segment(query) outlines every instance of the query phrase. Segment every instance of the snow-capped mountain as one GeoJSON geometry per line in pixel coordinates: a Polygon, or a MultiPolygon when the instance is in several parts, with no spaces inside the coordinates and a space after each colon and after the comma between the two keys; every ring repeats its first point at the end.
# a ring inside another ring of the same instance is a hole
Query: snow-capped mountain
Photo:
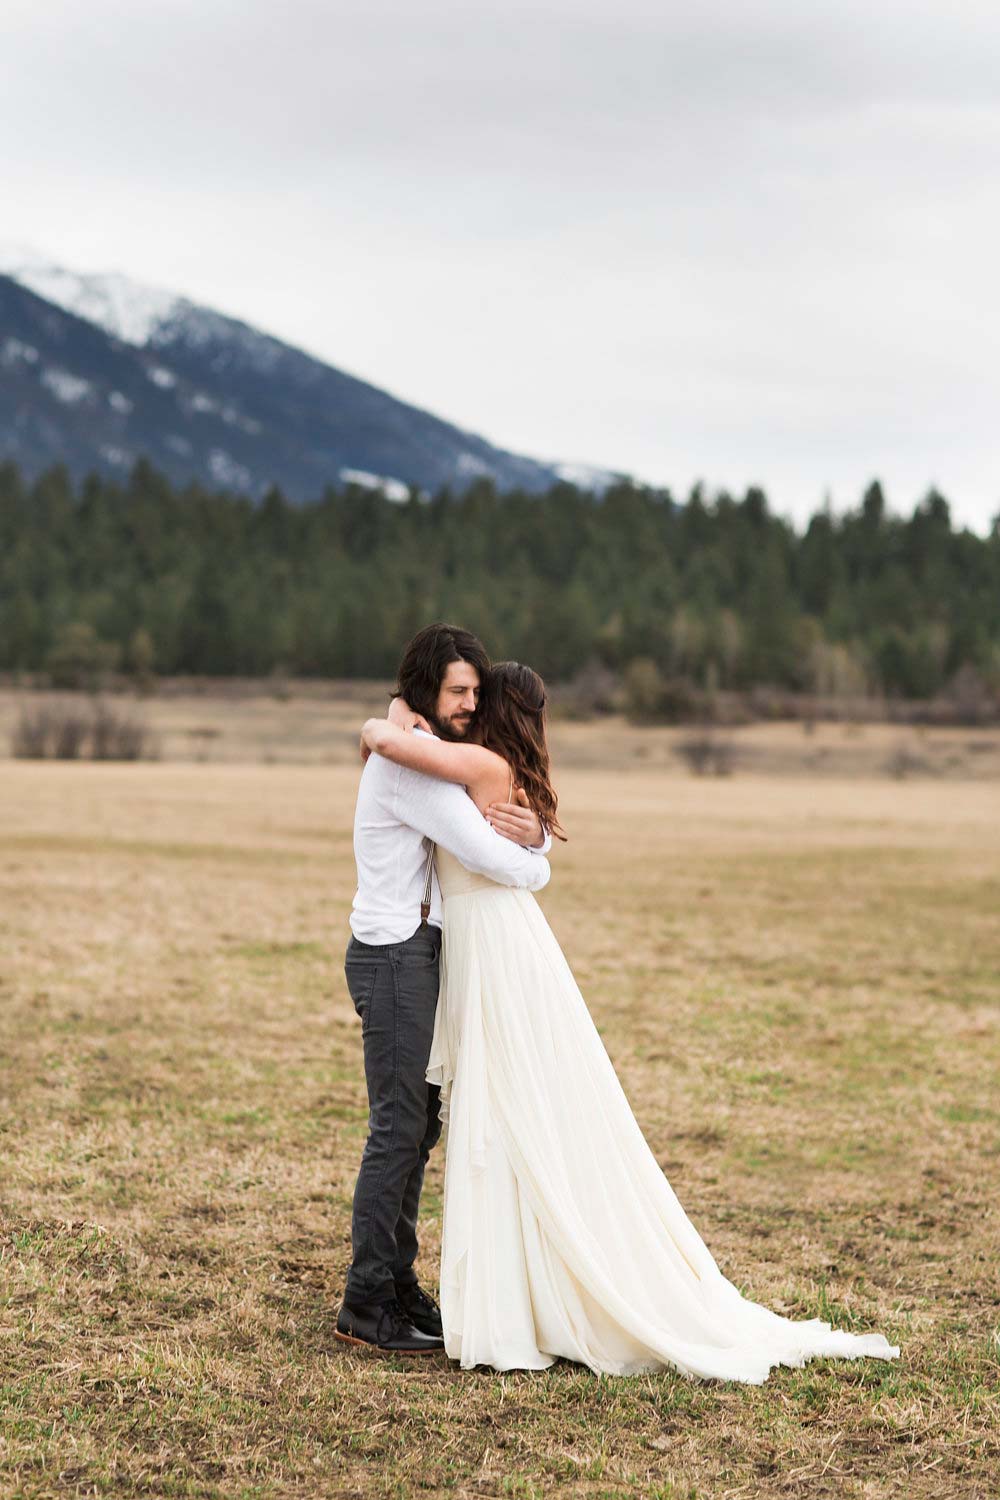
{"type": "Polygon", "coordinates": [[[152,341],[159,325],[182,308],[185,299],[165,290],[141,285],[118,273],[79,273],[57,265],[30,247],[13,244],[0,245],[0,274],[9,275],[41,297],[103,328],[114,337],[140,347],[152,341]]]}
{"type": "Polygon", "coordinates": [[[124,472],[143,454],[178,482],[193,480],[259,497],[274,483],[295,500],[318,496],[328,484],[351,483],[382,489],[391,499],[405,499],[412,486],[428,492],[447,485],[460,490],[477,476],[491,477],[500,489],[544,490],[560,479],[600,492],[616,477],[590,466],[541,462],[505,451],[243,323],[168,291],[142,285],[119,273],[81,273],[62,267],[24,246],[0,246],[0,458],[12,458],[29,474],[62,460],[77,477],[87,471],[124,472]]]}

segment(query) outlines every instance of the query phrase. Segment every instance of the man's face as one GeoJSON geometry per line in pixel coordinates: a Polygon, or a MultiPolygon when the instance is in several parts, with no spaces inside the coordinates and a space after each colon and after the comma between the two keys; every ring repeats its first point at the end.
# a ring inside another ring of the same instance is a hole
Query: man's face
{"type": "Polygon", "coordinates": [[[474,719],[479,700],[480,682],[478,671],[466,661],[457,661],[449,664],[443,678],[435,710],[435,718],[438,729],[444,739],[458,740],[466,736],[474,719]]]}

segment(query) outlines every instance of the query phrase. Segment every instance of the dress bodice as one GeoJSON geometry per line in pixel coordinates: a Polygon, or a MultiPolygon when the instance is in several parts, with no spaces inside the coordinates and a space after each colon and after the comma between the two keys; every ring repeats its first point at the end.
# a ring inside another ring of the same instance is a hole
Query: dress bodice
{"type": "Polygon", "coordinates": [[[465,868],[455,856],[438,844],[435,854],[435,865],[442,898],[446,900],[452,896],[463,895],[480,890],[497,890],[497,882],[484,875],[474,873],[465,868]]]}
{"type": "MultiPolygon", "coordinates": [[[[487,876],[471,872],[450,852],[438,845],[435,851],[435,866],[442,899],[446,900],[451,896],[468,894],[475,891],[497,889],[499,884],[487,876]]],[[[511,775],[507,797],[508,802],[512,799],[514,783],[511,775]]]]}

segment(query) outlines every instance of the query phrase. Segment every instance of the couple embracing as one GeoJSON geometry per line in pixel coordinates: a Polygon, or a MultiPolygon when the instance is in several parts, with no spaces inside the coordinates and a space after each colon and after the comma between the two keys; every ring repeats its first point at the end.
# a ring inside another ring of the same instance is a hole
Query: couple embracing
{"type": "Polygon", "coordinates": [[[366,722],[354,839],[358,878],[346,964],[348,987],[361,1019],[370,1126],[353,1202],[351,1264],[335,1333],[346,1343],[402,1355],[444,1350],[465,1368],[543,1369],[562,1357],[603,1373],[629,1374],[669,1368],[689,1376],[762,1383],[776,1364],[799,1365],[816,1355],[897,1357],[899,1351],[878,1334],[853,1335],[819,1320],[792,1321],[746,1299],[726,1280],[674,1195],[639,1128],[565,958],[531,893],[548,883],[551,835],[561,836],[546,740],[544,684],[530,668],[513,662],[492,666],[481,643],[467,631],[437,623],[418,633],[404,654],[389,718],[366,722]],[[444,1122],[448,1124],[439,1306],[416,1280],[417,1218],[424,1168],[444,1122]]]}

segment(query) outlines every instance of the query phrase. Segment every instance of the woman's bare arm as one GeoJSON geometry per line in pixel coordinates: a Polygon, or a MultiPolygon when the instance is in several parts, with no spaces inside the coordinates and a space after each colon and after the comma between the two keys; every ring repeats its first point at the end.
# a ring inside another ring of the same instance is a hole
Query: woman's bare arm
{"type": "Polygon", "coordinates": [[[470,789],[482,787],[487,784],[491,787],[507,776],[506,766],[501,757],[481,746],[441,740],[430,736],[407,733],[385,719],[372,718],[367,721],[362,730],[362,743],[370,750],[413,770],[462,785],[470,789]]]}
{"type": "MultiPolygon", "coordinates": [[[[551,847],[551,837],[520,788],[514,791],[514,803],[499,800],[510,795],[510,772],[503,758],[476,745],[451,742],[408,733],[390,720],[369,719],[364,726],[361,737],[361,756],[363,762],[374,750],[391,760],[427,774],[465,786],[477,806],[498,833],[523,847],[544,853],[551,847]]],[[[402,705],[407,715],[411,712],[399,699],[393,699],[393,706],[402,705]]]]}

